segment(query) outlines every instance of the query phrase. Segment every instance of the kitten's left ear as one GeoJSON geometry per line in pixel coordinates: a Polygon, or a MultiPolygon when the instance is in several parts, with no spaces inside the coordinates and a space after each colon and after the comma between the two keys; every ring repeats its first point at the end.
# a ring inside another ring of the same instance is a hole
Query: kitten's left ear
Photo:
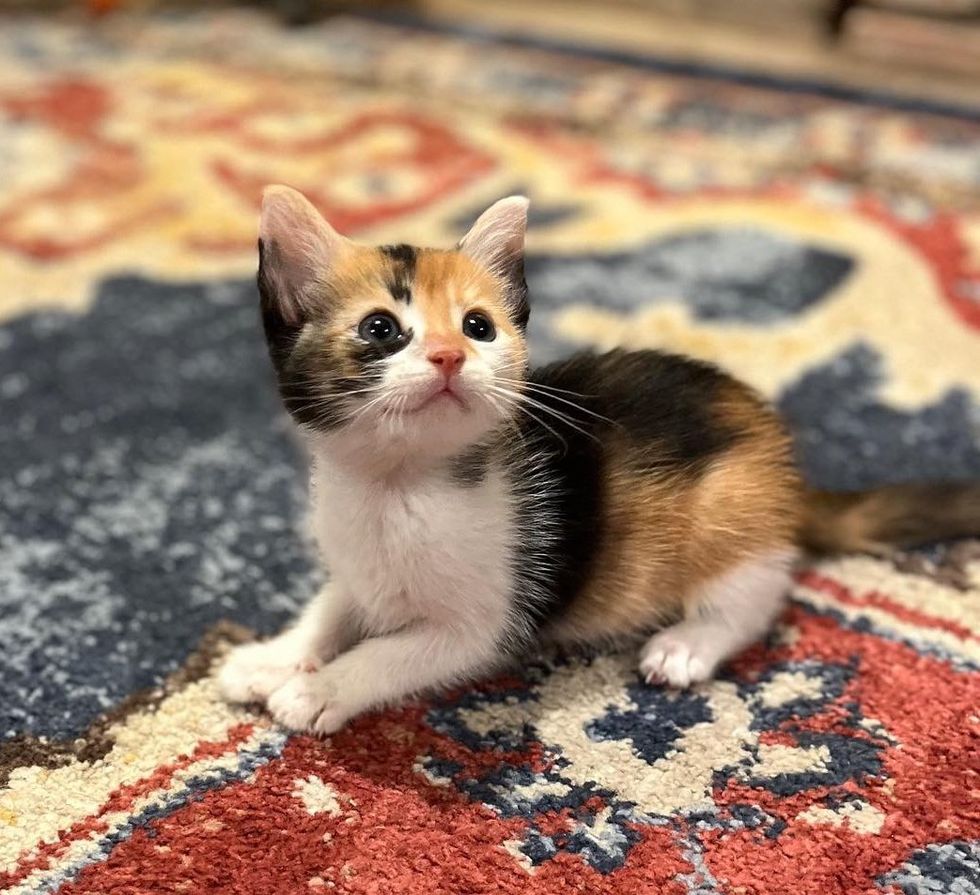
{"type": "Polygon", "coordinates": [[[484,211],[458,245],[459,250],[486,268],[504,282],[508,292],[507,296],[515,322],[523,329],[526,325],[529,314],[526,283],[524,277],[525,237],[529,201],[526,197],[517,195],[501,199],[484,211]]]}

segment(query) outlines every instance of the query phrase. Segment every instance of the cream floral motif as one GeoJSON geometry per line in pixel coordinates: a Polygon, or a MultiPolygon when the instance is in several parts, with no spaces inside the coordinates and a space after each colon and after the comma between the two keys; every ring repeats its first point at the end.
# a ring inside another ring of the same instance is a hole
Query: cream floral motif
{"type": "MultiPolygon", "coordinates": [[[[799,672],[779,673],[769,680],[760,695],[743,696],[730,681],[717,681],[700,687],[697,692],[706,701],[711,719],[684,729],[668,754],[651,763],[641,757],[628,739],[602,739],[589,734],[592,723],[611,708],[635,709],[628,690],[636,681],[635,666],[629,654],[599,657],[590,663],[575,663],[559,668],[530,690],[526,699],[459,711],[460,718],[472,732],[483,736],[495,729],[514,729],[530,723],[543,743],[567,761],[559,775],[570,784],[608,789],[635,803],[640,811],[656,816],[713,809],[712,780],[715,771],[738,765],[745,779],[808,771],[818,773],[826,767],[827,750],[794,747],[758,746],[758,732],[752,729],[753,703],[762,701],[769,709],[811,696],[818,685],[799,672]]],[[[544,780],[522,787],[521,798],[540,797],[568,790],[568,785],[544,780]]]]}

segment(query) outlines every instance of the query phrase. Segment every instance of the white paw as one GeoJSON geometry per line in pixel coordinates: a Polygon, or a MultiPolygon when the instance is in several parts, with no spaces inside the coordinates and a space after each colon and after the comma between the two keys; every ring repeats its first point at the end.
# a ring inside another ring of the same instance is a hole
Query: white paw
{"type": "Polygon", "coordinates": [[[715,660],[703,643],[699,643],[697,637],[681,629],[668,628],[650,638],[640,652],[640,670],[647,683],[665,683],[671,686],[681,688],[709,679],[714,671],[715,660]]]}
{"type": "Polygon", "coordinates": [[[270,712],[278,723],[292,730],[326,735],[337,732],[358,710],[344,704],[339,699],[340,690],[327,667],[318,671],[295,673],[269,696],[267,703],[270,712]]]}
{"type": "Polygon", "coordinates": [[[267,642],[247,644],[233,649],[219,671],[218,682],[221,693],[228,701],[241,703],[266,701],[270,694],[280,687],[299,670],[316,668],[320,663],[301,649],[299,644],[287,635],[281,635],[267,642]]]}

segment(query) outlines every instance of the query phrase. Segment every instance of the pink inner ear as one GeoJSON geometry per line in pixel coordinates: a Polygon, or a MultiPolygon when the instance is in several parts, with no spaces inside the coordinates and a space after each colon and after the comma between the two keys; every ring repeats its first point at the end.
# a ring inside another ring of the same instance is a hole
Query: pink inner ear
{"type": "Polygon", "coordinates": [[[259,228],[259,237],[264,245],[263,262],[263,274],[284,315],[296,320],[310,300],[315,285],[325,279],[347,241],[328,224],[313,205],[297,191],[283,185],[266,188],[263,198],[259,228]]]}
{"type": "Polygon", "coordinates": [[[511,196],[496,202],[482,214],[459,244],[459,249],[484,265],[492,271],[502,273],[507,266],[523,256],[529,202],[524,196],[511,196]]]}

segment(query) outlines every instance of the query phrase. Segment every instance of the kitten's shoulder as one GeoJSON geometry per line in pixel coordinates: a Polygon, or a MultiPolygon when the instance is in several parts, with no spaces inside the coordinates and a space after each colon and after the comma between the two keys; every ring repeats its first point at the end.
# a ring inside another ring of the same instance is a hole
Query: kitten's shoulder
{"type": "Polygon", "coordinates": [[[750,393],[749,389],[714,364],[683,355],[652,349],[630,350],[618,348],[602,353],[583,351],[532,370],[529,378],[531,382],[553,387],[591,388],[594,397],[608,400],[627,395],[635,396],[638,388],[644,390],[673,391],[681,398],[703,397],[706,390],[710,391],[725,385],[740,386],[750,393]]]}
{"type": "Polygon", "coordinates": [[[534,370],[529,378],[532,388],[539,387],[536,399],[544,401],[543,392],[579,405],[581,412],[559,401],[553,406],[570,414],[596,434],[621,434],[636,442],[656,442],[665,456],[688,462],[708,458],[726,450],[746,434],[778,425],[774,412],[756,392],[712,364],[663,351],[618,349],[600,354],[584,352],[534,370]]]}

